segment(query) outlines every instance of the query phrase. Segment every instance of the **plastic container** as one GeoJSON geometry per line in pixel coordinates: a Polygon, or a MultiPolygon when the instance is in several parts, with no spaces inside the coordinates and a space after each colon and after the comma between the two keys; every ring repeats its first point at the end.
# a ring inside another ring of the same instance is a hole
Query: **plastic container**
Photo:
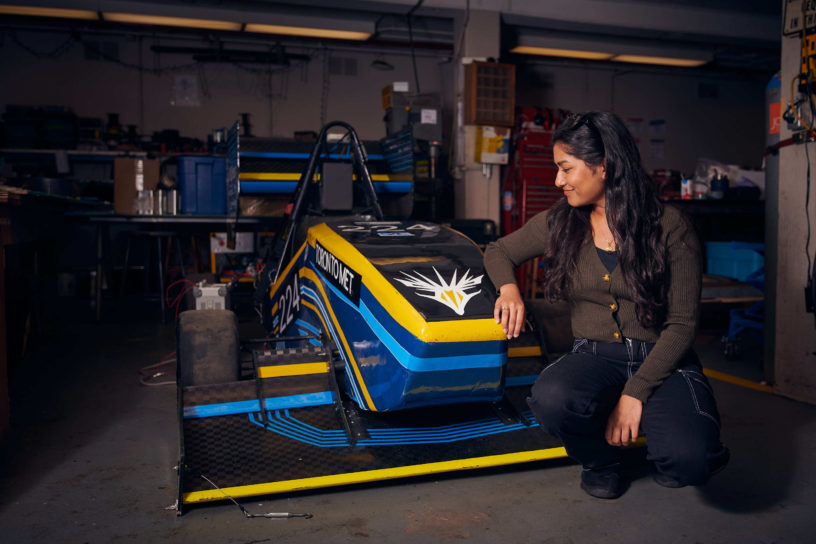
{"type": "Polygon", "coordinates": [[[224,215],[226,211],[226,159],[222,157],[198,156],[179,156],[177,181],[179,188],[182,214],[205,215],[224,215]]]}
{"type": "Polygon", "coordinates": [[[750,275],[764,266],[764,256],[756,251],[763,248],[763,244],[755,244],[739,242],[705,242],[707,262],[706,273],[734,278],[740,281],[746,281],[750,275]]]}
{"type": "Polygon", "coordinates": [[[723,175],[719,175],[712,179],[710,185],[709,198],[714,199],[722,199],[724,198],[729,185],[729,181],[728,177],[723,175]]]}
{"type": "Polygon", "coordinates": [[[692,182],[690,178],[684,177],[681,181],[681,199],[688,200],[692,199],[692,182]]]}

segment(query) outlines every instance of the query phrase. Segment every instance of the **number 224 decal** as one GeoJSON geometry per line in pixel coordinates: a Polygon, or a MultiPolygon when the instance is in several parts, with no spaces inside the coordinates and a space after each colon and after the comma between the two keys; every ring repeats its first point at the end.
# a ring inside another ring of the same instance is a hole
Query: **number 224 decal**
{"type": "Polygon", "coordinates": [[[294,321],[299,311],[299,288],[297,271],[294,271],[281,293],[278,303],[278,320],[280,324],[278,331],[282,333],[294,321]]]}
{"type": "Polygon", "coordinates": [[[403,226],[399,223],[395,224],[386,222],[371,222],[369,223],[346,225],[340,225],[336,228],[342,232],[365,232],[369,231],[386,232],[421,230],[431,231],[438,230],[438,226],[431,225],[415,224],[408,226],[403,226]]]}

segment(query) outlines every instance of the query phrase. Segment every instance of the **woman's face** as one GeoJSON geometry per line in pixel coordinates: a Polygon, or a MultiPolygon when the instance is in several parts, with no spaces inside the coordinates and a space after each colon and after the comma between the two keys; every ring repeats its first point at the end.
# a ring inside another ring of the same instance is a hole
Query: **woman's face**
{"type": "Polygon", "coordinates": [[[603,207],[605,203],[604,195],[605,179],[605,169],[603,165],[592,167],[582,160],[566,152],[566,148],[560,141],[554,145],[553,151],[554,161],[558,169],[555,185],[563,190],[570,206],[579,207],[590,205],[597,207],[603,207]]]}

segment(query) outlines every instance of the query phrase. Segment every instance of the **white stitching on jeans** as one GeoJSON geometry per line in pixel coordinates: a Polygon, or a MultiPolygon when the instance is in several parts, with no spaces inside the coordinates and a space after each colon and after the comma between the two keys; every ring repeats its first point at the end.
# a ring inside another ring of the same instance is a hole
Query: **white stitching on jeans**
{"type": "Polygon", "coordinates": [[[684,372],[693,380],[698,383],[706,389],[709,393],[713,395],[713,391],[710,386],[701,373],[691,370],[685,370],[684,372]]]}
{"type": "Polygon", "coordinates": [[[692,373],[681,369],[676,370],[681,374],[686,382],[690,392],[697,414],[708,418],[712,420],[719,429],[720,425],[717,421],[715,417],[711,414],[701,409],[690,377],[687,375],[692,373]]]}
{"type": "Polygon", "coordinates": [[[559,363],[565,358],[567,354],[563,354],[551,364],[546,366],[539,374],[539,376],[540,376],[548,370],[550,369],[559,363]]]}

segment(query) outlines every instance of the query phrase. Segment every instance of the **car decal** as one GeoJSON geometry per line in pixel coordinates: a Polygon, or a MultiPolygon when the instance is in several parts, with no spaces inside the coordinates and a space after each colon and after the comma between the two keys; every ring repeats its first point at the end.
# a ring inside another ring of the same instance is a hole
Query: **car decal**
{"type": "Polygon", "coordinates": [[[469,269],[457,280],[458,270],[454,269],[451,281],[446,281],[435,267],[431,267],[438,278],[438,282],[431,279],[416,271],[412,274],[401,272],[409,279],[394,278],[405,285],[416,289],[416,295],[434,300],[450,308],[458,315],[464,315],[465,308],[469,300],[482,290],[466,291],[480,285],[483,275],[471,276],[469,269]]]}

